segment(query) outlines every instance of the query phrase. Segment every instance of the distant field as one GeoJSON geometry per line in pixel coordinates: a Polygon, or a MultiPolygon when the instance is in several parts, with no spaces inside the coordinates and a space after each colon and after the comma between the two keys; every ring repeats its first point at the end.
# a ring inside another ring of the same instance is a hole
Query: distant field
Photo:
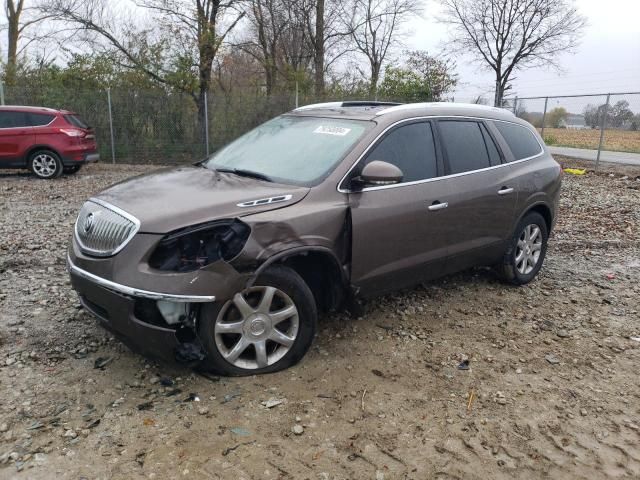
{"type": "MultiPolygon", "coordinates": [[[[596,129],[578,130],[551,128],[545,128],[544,135],[545,142],[549,145],[589,149],[597,149],[600,135],[600,131],[596,129]]],[[[609,130],[605,130],[603,145],[603,150],[619,151],[623,152],[640,153],[640,131],[609,130]]]]}

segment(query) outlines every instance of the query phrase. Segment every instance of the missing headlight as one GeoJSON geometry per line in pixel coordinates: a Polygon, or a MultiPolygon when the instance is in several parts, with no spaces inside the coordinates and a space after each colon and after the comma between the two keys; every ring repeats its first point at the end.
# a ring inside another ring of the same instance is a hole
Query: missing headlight
{"type": "Polygon", "coordinates": [[[235,219],[204,224],[180,230],[167,235],[158,245],[154,251],[149,261],[149,265],[153,268],[165,271],[187,272],[196,270],[221,259],[227,261],[231,260],[240,253],[250,233],[250,228],[239,220],[235,219]]]}

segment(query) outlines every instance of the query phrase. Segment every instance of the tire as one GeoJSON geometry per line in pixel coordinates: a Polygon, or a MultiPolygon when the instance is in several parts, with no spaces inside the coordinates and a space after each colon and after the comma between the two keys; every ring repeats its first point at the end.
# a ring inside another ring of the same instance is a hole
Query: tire
{"type": "Polygon", "coordinates": [[[80,170],[82,165],[74,165],[67,167],[63,167],[63,173],[66,174],[74,174],[78,172],[80,170]]]}
{"type": "Polygon", "coordinates": [[[38,150],[29,155],[28,165],[30,170],[37,178],[44,179],[52,179],[60,177],[63,172],[63,164],[59,156],[54,152],[50,150],[38,150]]]}
{"type": "Polygon", "coordinates": [[[281,265],[271,267],[259,276],[253,286],[237,294],[230,300],[205,305],[201,310],[198,325],[198,334],[207,354],[206,358],[198,368],[227,376],[241,376],[275,372],[285,369],[299,362],[311,346],[316,330],[317,312],[313,294],[302,278],[292,269],[281,265]],[[268,298],[273,298],[265,308],[268,298]]]}
{"type": "Polygon", "coordinates": [[[548,238],[548,228],[545,219],[539,214],[535,212],[529,212],[519,222],[511,239],[503,260],[503,264],[499,266],[499,272],[504,281],[515,285],[523,285],[532,281],[540,271],[546,255],[548,238]],[[536,226],[539,232],[532,242],[531,238],[536,231],[536,226]],[[524,258],[517,258],[522,254],[524,258]],[[525,241],[529,237],[529,242],[525,241]]]}

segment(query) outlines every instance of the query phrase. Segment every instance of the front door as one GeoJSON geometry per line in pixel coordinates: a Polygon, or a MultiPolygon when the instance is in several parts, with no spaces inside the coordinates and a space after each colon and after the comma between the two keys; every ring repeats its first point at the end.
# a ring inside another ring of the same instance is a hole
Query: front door
{"type": "Polygon", "coordinates": [[[33,145],[35,139],[32,127],[28,123],[27,115],[23,112],[7,111],[0,111],[0,166],[9,167],[21,167],[25,166],[25,160],[24,155],[27,149],[33,145]]]}
{"type": "Polygon", "coordinates": [[[444,183],[436,180],[441,170],[436,152],[432,123],[427,121],[415,121],[401,124],[387,132],[368,152],[355,168],[349,178],[357,176],[366,164],[377,159],[396,165],[404,173],[402,182],[394,185],[364,188],[360,191],[350,191],[349,196],[352,219],[352,282],[365,296],[401,288],[442,274],[447,253],[447,240],[445,232],[440,226],[441,219],[446,215],[446,209],[428,208],[446,194],[444,183]]]}

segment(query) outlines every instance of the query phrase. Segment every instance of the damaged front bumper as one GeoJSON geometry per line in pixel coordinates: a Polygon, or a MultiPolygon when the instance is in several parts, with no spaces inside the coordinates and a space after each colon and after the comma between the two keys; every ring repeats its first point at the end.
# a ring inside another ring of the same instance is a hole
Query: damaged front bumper
{"type": "Polygon", "coordinates": [[[103,326],[133,350],[146,356],[170,362],[190,363],[200,361],[206,357],[197,333],[197,324],[200,307],[203,303],[214,302],[218,298],[214,295],[195,295],[161,292],[133,287],[107,279],[86,270],[75,264],[73,260],[77,256],[67,255],[67,265],[72,286],[78,294],[81,305],[98,319],[103,326]]]}
{"type": "Polygon", "coordinates": [[[117,283],[103,278],[86,271],[74,265],[68,256],[67,261],[69,272],[74,275],[94,283],[99,286],[113,292],[128,296],[143,298],[154,300],[160,300],[187,303],[193,303],[212,302],[216,300],[216,296],[188,295],[181,295],[149,291],[123,285],[117,283]]]}

